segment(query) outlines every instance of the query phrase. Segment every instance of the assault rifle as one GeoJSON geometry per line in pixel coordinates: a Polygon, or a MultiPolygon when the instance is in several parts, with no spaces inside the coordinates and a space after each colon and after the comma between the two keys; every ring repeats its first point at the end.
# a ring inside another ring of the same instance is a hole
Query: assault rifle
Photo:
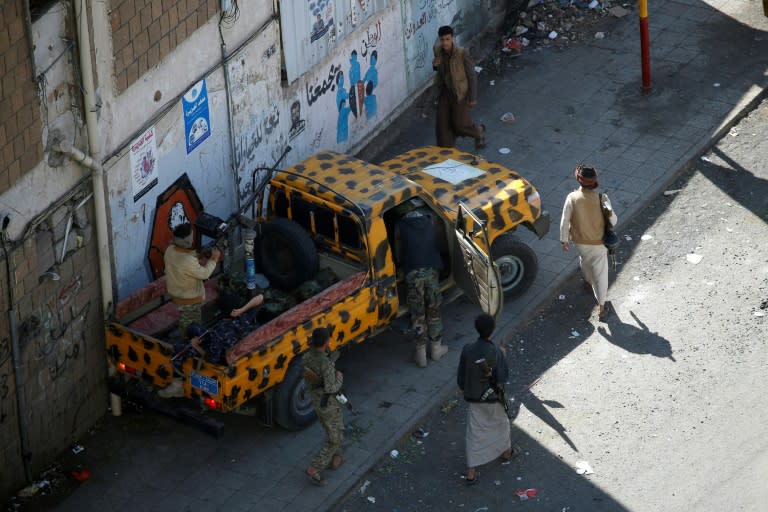
{"type": "Polygon", "coordinates": [[[485,391],[481,397],[482,402],[486,400],[493,394],[495,394],[497,400],[501,403],[508,418],[511,419],[512,415],[506,395],[503,383],[497,382],[492,370],[485,358],[482,358],[475,361],[475,362],[480,368],[489,384],[489,388],[485,391]]]}

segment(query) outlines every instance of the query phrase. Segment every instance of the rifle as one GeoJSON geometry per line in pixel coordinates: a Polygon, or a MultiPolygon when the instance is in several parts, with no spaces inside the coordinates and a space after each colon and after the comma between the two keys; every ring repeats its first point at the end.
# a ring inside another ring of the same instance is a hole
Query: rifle
{"type": "Polygon", "coordinates": [[[497,400],[501,403],[508,418],[511,419],[512,415],[503,384],[499,383],[496,379],[491,368],[488,364],[485,358],[482,358],[475,361],[475,362],[480,368],[489,384],[489,389],[485,391],[481,397],[481,400],[485,401],[489,398],[491,394],[495,394],[497,400]]]}

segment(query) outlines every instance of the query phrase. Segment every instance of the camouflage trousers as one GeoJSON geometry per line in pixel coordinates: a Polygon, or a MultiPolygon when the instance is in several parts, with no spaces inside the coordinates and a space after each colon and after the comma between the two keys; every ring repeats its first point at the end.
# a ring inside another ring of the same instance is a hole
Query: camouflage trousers
{"type": "Polygon", "coordinates": [[[315,408],[319,421],[325,432],[325,437],[320,450],[312,460],[311,465],[318,470],[326,469],[330,464],[334,455],[341,455],[341,451],[344,431],[342,408],[333,396],[329,397],[327,406],[323,408],[316,404],[315,408]]]}
{"type": "Polygon", "coordinates": [[[427,341],[440,342],[443,327],[439,311],[441,296],[438,270],[430,268],[421,268],[411,271],[406,276],[407,290],[407,301],[411,319],[411,327],[415,334],[417,345],[424,345],[427,341]]]}
{"type": "Polygon", "coordinates": [[[187,338],[187,328],[192,323],[202,324],[202,303],[198,303],[194,304],[175,304],[179,313],[179,321],[178,325],[181,337],[185,339],[187,338]]]}

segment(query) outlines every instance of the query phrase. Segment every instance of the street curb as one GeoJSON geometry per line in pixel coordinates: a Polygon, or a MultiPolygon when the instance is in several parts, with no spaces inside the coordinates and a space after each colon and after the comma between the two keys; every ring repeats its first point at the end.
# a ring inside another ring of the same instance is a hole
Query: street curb
{"type": "MultiPolygon", "coordinates": [[[[764,86],[737,111],[730,114],[710,136],[701,144],[694,148],[692,156],[682,163],[678,169],[657,182],[657,186],[651,188],[644,198],[636,203],[622,218],[619,227],[627,225],[670,185],[683,174],[691,169],[700,158],[705,153],[729,132],[731,128],[759,106],[764,100],[768,99],[768,86],[764,86]]],[[[550,301],[552,296],[570,279],[576,274],[578,268],[574,259],[567,266],[572,267],[558,274],[549,285],[542,290],[540,300],[530,303],[515,317],[499,327],[497,337],[502,339],[527,322],[550,301]]],[[[319,510],[328,510],[339,503],[352,492],[359,479],[374,467],[376,463],[390,451],[389,445],[373,452],[350,476],[351,482],[349,486],[341,486],[320,504],[319,510]]],[[[415,414],[396,431],[391,438],[393,443],[401,439],[410,431],[440,403],[445,400],[456,388],[452,377],[435,391],[433,401],[421,409],[428,412],[415,414]]]]}

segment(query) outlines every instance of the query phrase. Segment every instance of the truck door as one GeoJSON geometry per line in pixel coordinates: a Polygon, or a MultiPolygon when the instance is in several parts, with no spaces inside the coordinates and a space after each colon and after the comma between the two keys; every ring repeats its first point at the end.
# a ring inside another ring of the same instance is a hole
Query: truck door
{"type": "Polygon", "coordinates": [[[503,303],[503,293],[500,280],[500,272],[489,255],[490,245],[485,225],[470,211],[463,204],[459,204],[455,228],[453,267],[453,273],[455,282],[473,302],[479,305],[484,312],[494,317],[498,316],[501,311],[503,303]]]}

